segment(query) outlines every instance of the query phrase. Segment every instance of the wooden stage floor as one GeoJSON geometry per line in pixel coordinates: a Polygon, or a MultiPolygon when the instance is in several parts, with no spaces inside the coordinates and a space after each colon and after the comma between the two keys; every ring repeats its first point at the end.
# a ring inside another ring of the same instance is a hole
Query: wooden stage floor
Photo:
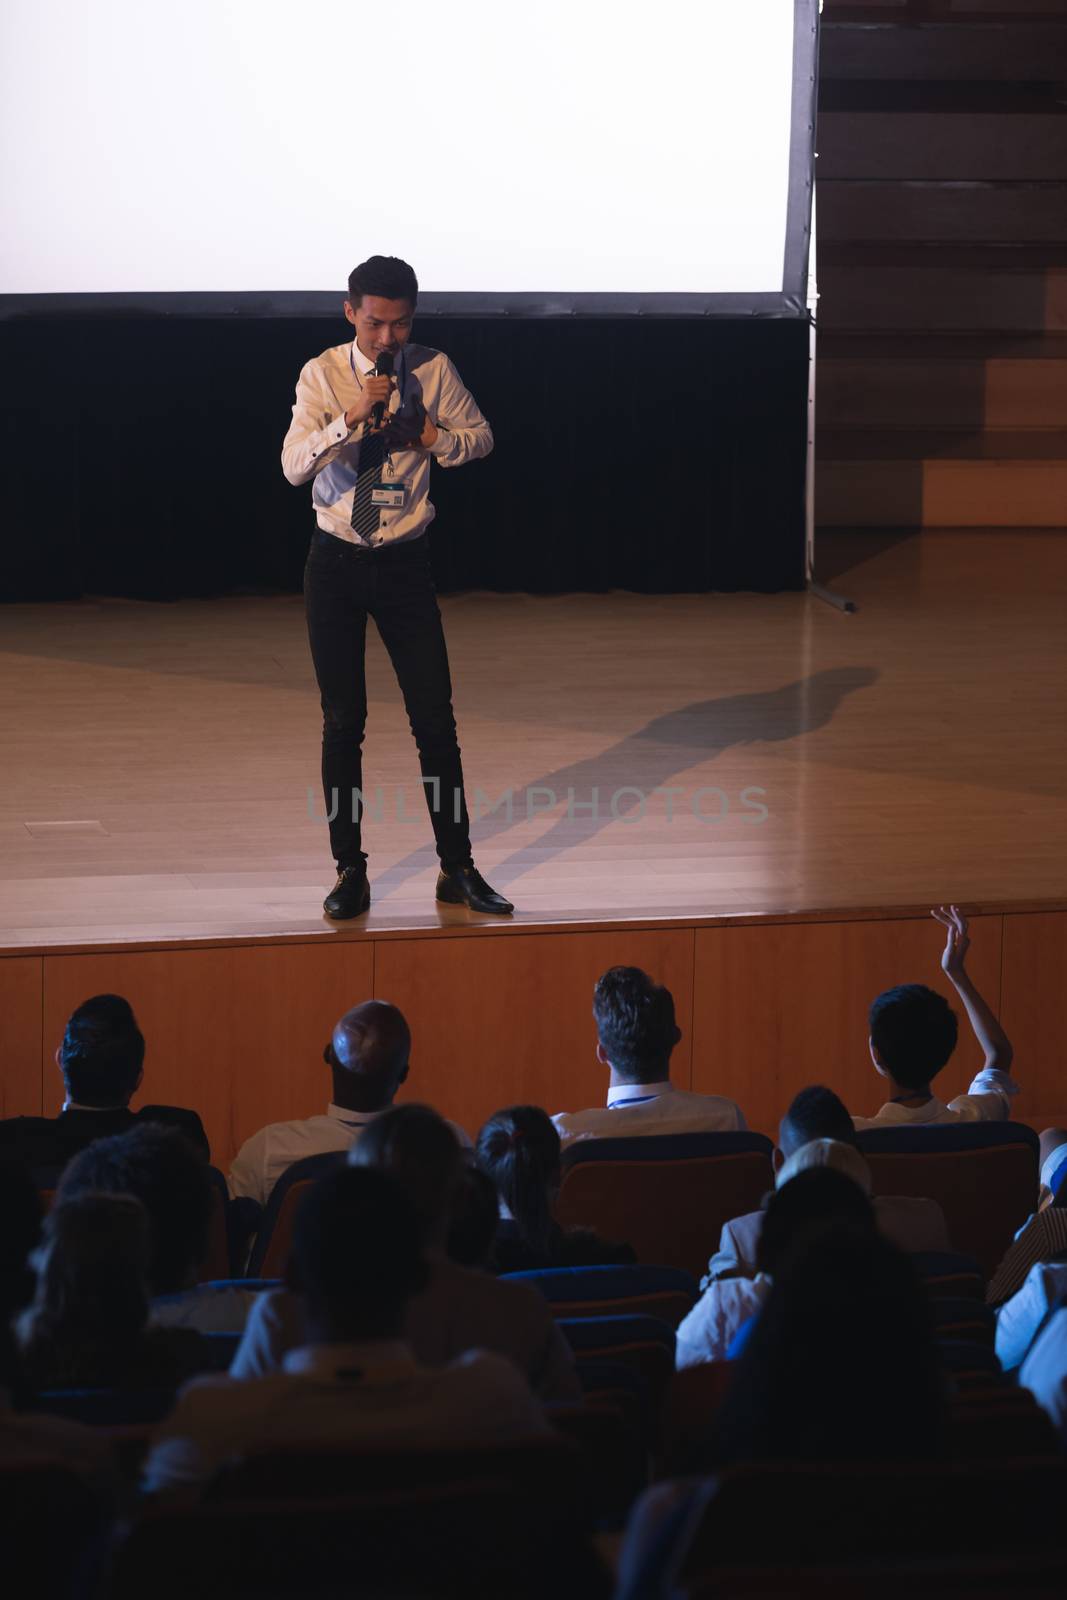
{"type": "MultiPolygon", "coordinates": [[[[1067,900],[1067,536],[1038,532],[963,533],[904,538],[824,537],[822,573],[860,606],[847,616],[808,596],[462,595],[443,599],[469,794],[483,809],[512,796],[474,826],[476,858],[484,874],[517,903],[516,922],[533,926],[738,917],[917,906],[950,899],[981,907],[1048,904],[1067,900]]],[[[381,785],[382,816],[367,823],[374,902],[368,920],[340,928],[321,916],[321,899],[333,880],[318,774],[320,715],[299,596],[151,603],[103,599],[2,609],[4,787],[0,799],[0,947],[10,952],[279,936],[326,939],[471,924],[470,914],[434,905],[435,865],[413,746],[391,669],[373,629],[369,641],[368,789],[381,785]]]]}

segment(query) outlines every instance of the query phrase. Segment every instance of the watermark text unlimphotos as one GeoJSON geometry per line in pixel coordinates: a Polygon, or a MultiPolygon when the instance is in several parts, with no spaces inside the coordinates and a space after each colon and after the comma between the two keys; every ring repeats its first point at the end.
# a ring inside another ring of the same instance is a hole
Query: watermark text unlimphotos
{"type": "MultiPolygon", "coordinates": [[[[476,786],[469,802],[472,822],[492,816],[508,824],[559,811],[559,819],[634,824],[651,815],[662,816],[668,824],[692,818],[704,824],[717,824],[732,818],[754,826],[766,822],[770,813],[763,801],[767,790],[750,785],[733,794],[718,786],[705,785],[690,789],[683,786],[657,786],[650,789],[628,784],[610,790],[597,787],[581,792],[570,786],[560,792],[549,786],[534,785],[521,788],[505,788],[495,799],[476,786]]],[[[426,808],[403,786],[377,787],[370,793],[356,789],[346,793],[355,820],[364,815],[373,821],[391,820],[403,824],[423,822],[426,808]]],[[[462,817],[462,792],[454,788],[443,797],[439,778],[421,778],[429,805],[435,813],[442,811],[442,799],[456,822],[462,817]]],[[[342,792],[336,788],[330,790],[330,808],[326,811],[319,791],[307,786],[307,817],[318,822],[335,820],[341,813],[342,792]]]]}

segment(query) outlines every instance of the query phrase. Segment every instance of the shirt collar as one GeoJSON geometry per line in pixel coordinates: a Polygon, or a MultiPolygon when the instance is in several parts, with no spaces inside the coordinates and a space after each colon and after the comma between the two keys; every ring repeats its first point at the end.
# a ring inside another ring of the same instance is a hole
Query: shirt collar
{"type": "MultiPolygon", "coordinates": [[[[351,358],[357,373],[363,378],[375,370],[376,363],[366,357],[360,349],[357,341],[354,337],[350,345],[351,358]]],[[[403,386],[402,380],[405,355],[405,350],[402,346],[395,359],[394,372],[398,388],[402,390],[403,386]]]]}
{"type": "Polygon", "coordinates": [[[608,1090],[606,1106],[611,1107],[650,1100],[658,1097],[671,1089],[669,1080],[651,1083],[619,1085],[608,1090]]]}
{"type": "Polygon", "coordinates": [[[74,1111],[104,1113],[127,1109],[127,1106],[119,1106],[105,1107],[86,1105],[67,1099],[62,1106],[62,1112],[74,1111]]]}
{"type": "Polygon", "coordinates": [[[287,1374],[318,1379],[356,1381],[366,1384],[386,1383],[413,1376],[421,1370],[409,1345],[401,1340],[379,1340],[301,1346],[288,1352],[283,1358],[282,1367],[287,1374]]]}
{"type": "Polygon", "coordinates": [[[331,1103],[327,1107],[326,1115],[331,1119],[342,1123],[350,1127],[364,1127],[377,1118],[382,1112],[359,1112],[331,1103]]]}

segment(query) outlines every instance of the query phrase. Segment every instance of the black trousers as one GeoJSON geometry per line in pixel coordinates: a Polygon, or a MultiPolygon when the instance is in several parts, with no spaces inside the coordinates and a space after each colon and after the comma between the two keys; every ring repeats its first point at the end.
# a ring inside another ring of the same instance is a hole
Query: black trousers
{"type": "Polygon", "coordinates": [[[471,845],[446,646],[432,578],[427,537],[367,550],[315,528],[305,568],[304,589],[308,635],[323,711],[322,778],[332,851],[339,869],[366,861],[361,835],[363,805],[362,750],[367,712],[365,646],[367,618],[372,616],[394,667],[417,748],[438,855],[446,870],[470,861],[471,845]]]}

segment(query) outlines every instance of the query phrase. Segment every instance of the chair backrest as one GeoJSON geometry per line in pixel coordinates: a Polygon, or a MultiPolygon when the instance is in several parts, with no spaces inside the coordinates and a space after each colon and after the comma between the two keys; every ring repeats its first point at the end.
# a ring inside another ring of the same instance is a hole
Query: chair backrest
{"type": "Polygon", "coordinates": [[[315,1181],[345,1164],[347,1152],[339,1151],[310,1156],[294,1163],[280,1177],[270,1195],[248,1263],[248,1276],[253,1277],[278,1277],[283,1276],[291,1245],[294,1219],[304,1192],[315,1181]]]}
{"type": "Polygon", "coordinates": [[[974,1298],[953,1298],[942,1296],[931,1301],[935,1337],[939,1340],[963,1340],[993,1348],[995,1339],[996,1317],[992,1309],[974,1298]]]}
{"type": "Polygon", "coordinates": [[[629,1314],[656,1317],[676,1327],[693,1306],[699,1294],[698,1282],[692,1275],[676,1268],[638,1265],[597,1266],[530,1270],[501,1275],[507,1278],[530,1283],[544,1295],[557,1315],[572,1318],[629,1314]]]}
{"type": "Polygon", "coordinates": [[[859,1146],[871,1170],[874,1193],[924,1197],[935,1200],[944,1211],[953,1248],[975,1258],[987,1277],[991,1276],[1019,1228],[1037,1206],[1039,1139],[1031,1128],[1016,1123],[992,1122],[920,1127],[866,1129],[857,1133],[859,1146]]]}
{"type": "Polygon", "coordinates": [[[558,1325],[580,1363],[602,1361],[630,1366],[639,1373],[648,1386],[651,1402],[657,1405],[675,1369],[675,1330],[667,1323],[655,1317],[618,1315],[573,1319],[559,1319],[558,1325]]]}
{"type": "Polygon", "coordinates": [[[3,1508],[3,1560],[14,1593],[25,1583],[25,1592],[44,1597],[96,1593],[94,1553],[98,1559],[111,1508],[87,1480],[60,1461],[12,1458],[0,1462],[0,1504],[3,1508]],[[25,1579],[17,1580],[17,1572],[22,1571],[25,1579]]]}
{"type": "Polygon", "coordinates": [[[121,1389],[95,1388],[41,1390],[28,1397],[24,1404],[27,1410],[62,1417],[90,1426],[139,1426],[159,1422],[174,1409],[175,1387],[121,1389]]]}
{"type": "Polygon", "coordinates": [[[225,1177],[220,1170],[210,1165],[207,1169],[211,1180],[214,1204],[209,1226],[207,1253],[201,1263],[199,1271],[199,1282],[226,1277],[231,1271],[228,1226],[228,1190],[225,1177]]]}
{"type": "Polygon", "coordinates": [[[606,1237],[630,1242],[640,1263],[677,1267],[699,1278],[716,1246],[723,1222],[756,1209],[773,1183],[772,1142],[760,1134],[729,1132],[579,1140],[563,1150],[562,1179],[556,1210],[560,1224],[589,1226],[606,1237]]]}
{"type": "Polygon", "coordinates": [[[985,1280],[979,1263],[971,1257],[953,1252],[929,1251],[913,1253],[910,1258],[928,1293],[934,1298],[974,1299],[985,1303],[985,1280]]]}

